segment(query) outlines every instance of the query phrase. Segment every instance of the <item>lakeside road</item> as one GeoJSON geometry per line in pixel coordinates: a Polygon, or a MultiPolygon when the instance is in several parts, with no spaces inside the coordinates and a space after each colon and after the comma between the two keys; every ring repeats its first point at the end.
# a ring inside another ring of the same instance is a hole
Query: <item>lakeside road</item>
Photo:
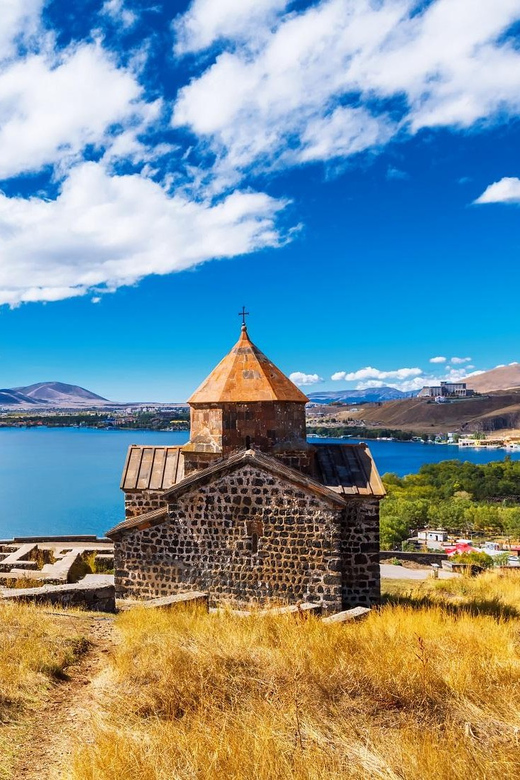
{"type": "MultiPolygon", "coordinates": [[[[403,566],[388,564],[380,564],[381,579],[392,579],[425,580],[431,577],[432,573],[432,568],[418,569],[409,569],[403,566]]],[[[459,574],[439,569],[439,579],[449,579],[462,576],[459,574]]]]}

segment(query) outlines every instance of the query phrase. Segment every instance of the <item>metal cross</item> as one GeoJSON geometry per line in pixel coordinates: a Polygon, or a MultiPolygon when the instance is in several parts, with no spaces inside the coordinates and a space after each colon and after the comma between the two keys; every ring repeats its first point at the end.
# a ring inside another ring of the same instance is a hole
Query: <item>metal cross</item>
{"type": "Polygon", "coordinates": [[[242,323],[245,327],[246,323],[246,316],[249,316],[249,311],[248,313],[245,309],[245,306],[243,306],[242,309],[242,311],[238,313],[239,314],[237,315],[242,317],[242,323]]]}

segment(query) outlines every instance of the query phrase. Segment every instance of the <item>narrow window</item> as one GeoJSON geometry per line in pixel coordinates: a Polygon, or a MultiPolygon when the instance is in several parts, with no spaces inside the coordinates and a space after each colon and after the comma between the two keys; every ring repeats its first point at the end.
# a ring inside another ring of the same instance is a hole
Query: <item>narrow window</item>
{"type": "Polygon", "coordinates": [[[251,438],[250,436],[246,436],[245,439],[245,443],[246,449],[250,449],[251,447],[251,438]]]}
{"type": "Polygon", "coordinates": [[[261,521],[254,520],[252,521],[246,521],[246,533],[250,539],[251,549],[251,553],[255,556],[258,552],[259,539],[263,532],[263,525],[261,521]]]}

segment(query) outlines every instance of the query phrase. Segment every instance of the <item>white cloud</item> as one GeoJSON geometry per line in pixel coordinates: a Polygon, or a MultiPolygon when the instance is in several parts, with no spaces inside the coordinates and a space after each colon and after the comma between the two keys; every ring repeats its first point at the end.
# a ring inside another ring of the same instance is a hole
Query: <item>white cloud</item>
{"type": "Polygon", "coordinates": [[[29,38],[36,33],[38,29],[41,10],[44,0],[4,0],[1,2],[0,15],[0,61],[5,60],[13,56],[17,48],[17,42],[26,43],[29,38]]]}
{"type": "Polygon", "coordinates": [[[476,204],[499,203],[520,203],[520,179],[515,177],[505,177],[500,180],[488,186],[484,192],[473,202],[476,204]]]}
{"type": "Polygon", "coordinates": [[[142,89],[130,72],[116,66],[99,45],[85,44],[67,50],[63,55],[49,57],[45,54],[35,54],[13,62],[0,72],[0,178],[12,177],[22,172],[35,171],[48,164],[61,163],[68,158],[74,159],[88,144],[103,145],[112,143],[109,130],[114,124],[133,125],[133,131],[155,118],[161,102],[149,104],[142,102],[142,89]]]}
{"type": "Polygon", "coordinates": [[[514,361],[508,364],[510,366],[518,365],[518,361],[514,361]]]}
{"type": "Polygon", "coordinates": [[[394,384],[390,384],[390,386],[399,389],[404,392],[409,392],[419,390],[424,386],[425,386],[426,382],[424,377],[417,377],[412,379],[402,382],[394,384]]]}
{"type": "Polygon", "coordinates": [[[308,374],[301,372],[294,372],[289,375],[290,380],[295,384],[301,386],[308,386],[316,384],[321,382],[324,380],[317,374],[308,374]]]}
{"type": "Polygon", "coordinates": [[[138,18],[136,14],[131,10],[125,7],[124,0],[105,0],[101,13],[111,18],[115,22],[123,26],[123,28],[128,29],[132,27],[136,22],[138,18]]]}
{"type": "Polygon", "coordinates": [[[249,41],[267,31],[289,4],[289,0],[230,0],[194,0],[186,13],[178,18],[174,24],[176,37],[175,52],[180,55],[191,52],[196,52],[207,48],[217,41],[224,39],[245,40],[249,41]]]}
{"type": "Polygon", "coordinates": [[[16,305],[25,301],[49,301],[114,290],[123,285],[133,284],[147,274],[165,274],[189,268],[212,258],[236,256],[268,246],[277,246],[281,239],[275,225],[276,216],[285,204],[262,193],[237,191],[217,203],[191,201],[184,196],[167,194],[157,183],[137,175],[110,176],[101,164],[85,163],[72,169],[56,200],[9,198],[0,193],[0,304],[16,305]]]}
{"type": "Polygon", "coordinates": [[[330,378],[334,381],[344,380],[347,381],[353,381],[373,379],[377,380],[394,379],[403,380],[412,377],[418,376],[423,373],[421,369],[416,367],[412,368],[401,368],[396,370],[386,371],[382,371],[376,368],[370,367],[366,367],[354,372],[344,372],[342,371],[334,373],[330,378]]]}
{"type": "Polygon", "coordinates": [[[450,361],[453,364],[460,364],[467,363],[471,362],[472,358],[470,357],[452,357],[450,361]]]}
{"type": "MultiPolygon", "coordinates": [[[[367,110],[360,108],[337,107],[329,116],[312,119],[301,133],[301,149],[299,153],[299,160],[303,162],[326,160],[336,157],[347,157],[372,147],[381,146],[388,142],[395,131],[393,124],[387,119],[375,119],[367,110]]],[[[286,153],[285,158],[288,162],[291,154],[286,153]]]]}
{"type": "Polygon", "coordinates": [[[368,380],[366,381],[360,382],[357,384],[355,389],[361,390],[373,388],[379,388],[384,386],[386,384],[380,380],[368,380]]]}
{"type": "Polygon", "coordinates": [[[447,358],[443,356],[436,356],[438,357],[433,357],[429,359],[429,362],[435,364],[439,364],[447,362],[447,358]]]}
{"type": "Polygon", "coordinates": [[[242,4],[227,0],[196,0],[186,15],[176,21],[178,31],[195,24],[184,49],[200,48],[219,38],[231,38],[229,45],[204,72],[180,91],[174,110],[173,125],[189,127],[218,157],[217,174],[225,176],[255,164],[255,169],[347,156],[381,145],[400,132],[415,132],[424,127],[469,128],[478,121],[518,114],[520,110],[520,54],[503,33],[520,17],[519,0],[437,0],[418,13],[416,0],[322,0],[299,12],[293,10],[278,18],[274,29],[271,13],[278,13],[285,4],[267,0],[258,3],[259,19],[245,20],[254,0],[242,4]],[[404,109],[400,121],[392,120],[376,99],[400,98],[404,109]],[[201,12],[214,2],[226,31],[222,33],[216,20],[206,20],[201,12]]]}
{"type": "Polygon", "coordinates": [[[410,177],[408,173],[398,168],[393,166],[388,166],[386,174],[386,178],[389,180],[408,180],[410,177]]]}
{"type": "Polygon", "coordinates": [[[379,380],[369,380],[362,382],[356,383],[356,389],[365,389],[381,387],[385,386],[397,389],[403,392],[407,392],[422,389],[425,383],[424,377],[416,377],[411,379],[397,382],[393,381],[384,382],[379,380]]]}
{"type": "Polygon", "coordinates": [[[445,375],[442,379],[445,381],[454,382],[463,381],[467,378],[472,376],[476,376],[485,372],[482,370],[477,370],[469,372],[468,371],[469,366],[465,366],[464,368],[448,368],[448,369],[445,375]]]}

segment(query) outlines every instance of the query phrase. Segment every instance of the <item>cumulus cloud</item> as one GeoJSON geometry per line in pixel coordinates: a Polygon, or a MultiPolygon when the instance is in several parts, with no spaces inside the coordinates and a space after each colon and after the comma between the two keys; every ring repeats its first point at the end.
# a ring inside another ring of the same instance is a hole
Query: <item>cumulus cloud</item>
{"type": "Polygon", "coordinates": [[[460,364],[467,363],[471,362],[472,358],[470,357],[452,357],[450,361],[453,364],[460,364]]]}
{"type": "Polygon", "coordinates": [[[3,2],[1,8],[0,39],[0,61],[8,59],[16,52],[18,46],[27,44],[28,40],[38,31],[41,11],[43,4],[43,0],[8,0],[8,2],[3,2]]]}
{"type": "MultiPolygon", "coordinates": [[[[520,113],[520,53],[507,36],[508,28],[520,18],[519,0],[433,0],[418,7],[416,0],[326,0],[296,5],[288,0],[196,0],[172,23],[177,56],[189,55],[190,82],[181,87],[172,105],[157,92],[149,99],[139,64],[142,51],[128,61],[111,50],[98,32],[71,43],[47,27],[49,16],[42,17],[43,0],[11,0],[3,4],[0,28],[0,179],[44,171],[52,183],[48,190],[11,198],[0,192],[0,301],[13,305],[28,300],[56,300],[133,283],[145,276],[182,270],[214,257],[230,257],[283,243],[276,219],[286,202],[245,188],[242,177],[252,171],[259,172],[376,152],[394,139],[404,138],[424,127],[467,128],[520,113]],[[150,139],[158,125],[170,135],[150,139]],[[154,163],[167,154],[168,164],[161,168],[154,163]]],[[[105,0],[95,24],[112,21],[134,32],[135,14],[126,0],[105,0]]],[[[355,381],[415,381],[421,373],[418,368],[384,372],[368,367],[355,381]]]]}
{"type": "Polygon", "coordinates": [[[385,383],[380,380],[369,380],[361,382],[356,384],[356,389],[363,390],[373,388],[378,388],[383,387],[385,383]]]}
{"type": "Polygon", "coordinates": [[[441,364],[446,362],[447,358],[443,356],[437,356],[429,359],[429,362],[435,364],[441,364]]]}
{"type": "Polygon", "coordinates": [[[0,267],[0,304],[16,305],[28,301],[53,301],[94,292],[112,291],[123,285],[133,284],[147,274],[165,274],[189,268],[212,258],[237,256],[268,246],[277,246],[280,240],[274,221],[284,204],[262,193],[237,191],[216,203],[190,200],[180,195],[169,195],[159,184],[138,175],[110,175],[101,164],[90,162],[74,167],[65,181],[57,200],[10,198],[0,193],[0,244],[2,248],[0,267]]]}
{"type": "Polygon", "coordinates": [[[68,158],[74,159],[88,145],[110,145],[115,137],[109,130],[115,125],[131,127],[133,131],[156,118],[161,101],[148,104],[142,100],[142,90],[132,73],[117,66],[100,46],[95,44],[84,44],[70,49],[59,55],[35,54],[15,61],[0,71],[0,178],[6,178],[30,171],[36,171],[48,164],[62,163],[68,158]]]}
{"type": "Polygon", "coordinates": [[[488,186],[484,192],[474,202],[475,204],[504,203],[516,204],[520,203],[520,179],[515,177],[505,177],[500,180],[488,186]]]}
{"type": "Polygon", "coordinates": [[[324,379],[317,374],[309,374],[297,371],[290,374],[289,377],[292,382],[297,385],[302,386],[308,386],[316,384],[322,382],[324,379]]]}
{"type": "Polygon", "coordinates": [[[123,28],[131,28],[136,22],[138,18],[136,14],[125,6],[124,0],[106,0],[102,8],[101,13],[111,18],[116,23],[122,25],[123,28]]]}
{"type": "Polygon", "coordinates": [[[196,52],[208,48],[218,40],[229,39],[252,42],[257,36],[265,36],[289,3],[289,0],[229,0],[194,0],[186,13],[174,22],[174,29],[176,37],[175,52],[179,55],[196,52]]]}
{"type": "Polygon", "coordinates": [[[298,12],[291,10],[279,17],[285,3],[268,0],[236,4],[229,0],[213,1],[221,21],[204,21],[213,0],[197,0],[175,24],[182,32],[178,51],[199,49],[218,39],[228,38],[228,43],[206,69],[179,92],[173,116],[174,126],[186,126],[217,154],[219,174],[249,167],[261,168],[343,157],[377,147],[400,133],[414,133],[425,127],[467,128],[484,119],[518,114],[520,107],[520,53],[504,33],[520,16],[519,0],[435,0],[418,12],[416,0],[322,0],[298,12]],[[402,106],[401,116],[390,115],[386,107],[388,99],[398,98],[402,106]],[[252,6],[258,5],[259,20],[245,19],[252,6]],[[270,33],[262,38],[258,31],[261,26],[270,33]]]}
{"type": "Polygon", "coordinates": [[[485,372],[481,370],[468,371],[469,366],[462,368],[448,368],[448,369],[444,377],[441,378],[445,381],[454,382],[464,381],[467,377],[476,376],[485,372]]]}
{"type": "Polygon", "coordinates": [[[377,380],[396,379],[403,380],[422,375],[422,370],[416,367],[412,368],[403,368],[387,371],[383,371],[369,366],[354,372],[346,372],[342,371],[334,373],[330,378],[334,381],[344,380],[348,381],[369,380],[373,379],[377,380]]]}

